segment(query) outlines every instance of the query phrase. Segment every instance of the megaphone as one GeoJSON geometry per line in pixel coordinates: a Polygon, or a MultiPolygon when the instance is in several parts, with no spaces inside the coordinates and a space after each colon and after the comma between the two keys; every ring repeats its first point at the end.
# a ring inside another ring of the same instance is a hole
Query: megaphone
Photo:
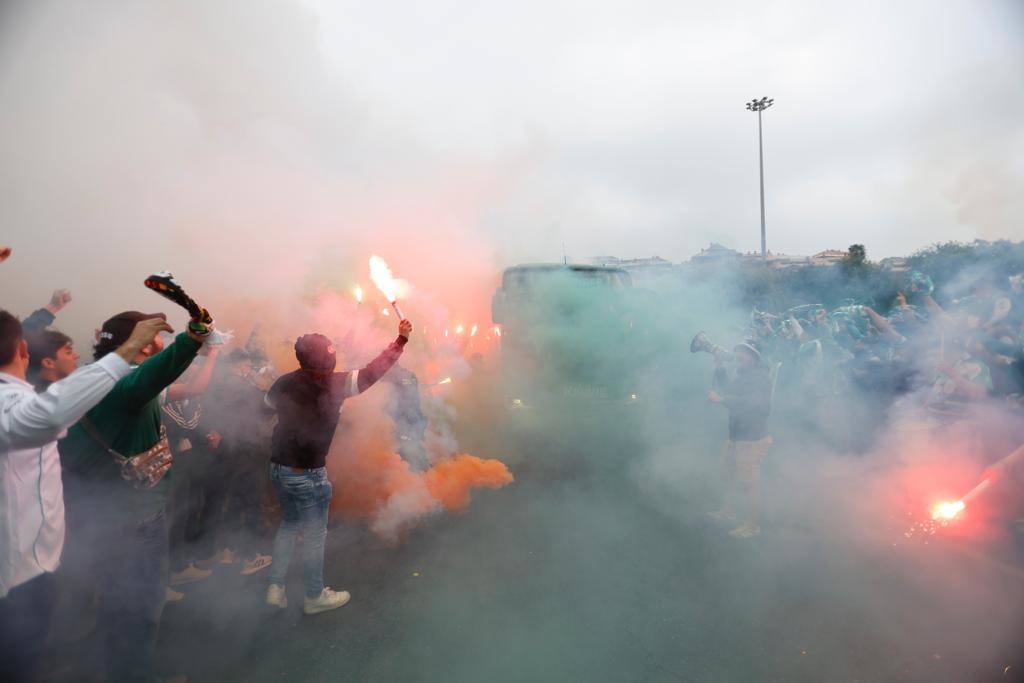
{"type": "Polygon", "coordinates": [[[728,350],[710,341],[705,332],[701,331],[694,336],[691,342],[690,349],[691,353],[695,353],[702,352],[709,353],[717,357],[721,357],[727,359],[733,356],[728,350]]]}

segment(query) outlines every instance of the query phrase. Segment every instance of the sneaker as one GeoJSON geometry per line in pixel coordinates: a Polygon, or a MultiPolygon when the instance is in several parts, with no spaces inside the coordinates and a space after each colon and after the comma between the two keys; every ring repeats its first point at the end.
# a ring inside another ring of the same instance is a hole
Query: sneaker
{"type": "Polygon", "coordinates": [[[185,596],[185,594],[174,590],[168,586],[165,590],[165,601],[169,603],[181,601],[185,596]]]}
{"type": "Polygon", "coordinates": [[[350,594],[346,591],[336,592],[326,586],[322,591],[320,596],[316,598],[312,598],[306,597],[303,610],[305,614],[310,615],[338,608],[346,604],[350,599],[350,594]]]}
{"type": "Polygon", "coordinates": [[[241,573],[243,575],[250,575],[258,572],[271,566],[272,562],[272,557],[269,555],[258,554],[251,559],[244,561],[241,573]]]}
{"type": "Polygon", "coordinates": [[[715,521],[724,522],[731,522],[736,520],[736,516],[734,512],[728,509],[723,509],[706,513],[707,517],[715,521]]]}
{"type": "Polygon", "coordinates": [[[196,567],[202,569],[209,569],[218,564],[235,564],[237,560],[233,551],[226,548],[215,553],[209,558],[195,562],[196,567]]]}
{"type": "Polygon", "coordinates": [[[734,538],[738,538],[743,539],[757,537],[760,533],[760,527],[749,522],[743,524],[729,532],[729,535],[734,538]]]}
{"type": "Polygon", "coordinates": [[[179,572],[172,573],[170,579],[170,585],[174,586],[186,584],[202,580],[208,578],[213,574],[212,570],[197,568],[194,564],[190,564],[187,568],[179,572]]]}
{"type": "Polygon", "coordinates": [[[267,591],[266,602],[269,605],[283,609],[287,607],[287,600],[285,587],[274,584],[270,584],[267,591]]]}

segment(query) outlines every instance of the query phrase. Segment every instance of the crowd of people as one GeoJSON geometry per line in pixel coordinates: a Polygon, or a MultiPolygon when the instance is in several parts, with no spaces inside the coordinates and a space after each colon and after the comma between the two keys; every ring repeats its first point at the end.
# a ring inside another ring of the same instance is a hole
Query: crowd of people
{"type": "Polygon", "coordinates": [[[801,304],[776,314],[754,309],[744,334],[745,340],[731,351],[713,343],[701,332],[690,349],[711,353],[717,370],[709,401],[725,405],[729,412],[729,431],[724,458],[728,495],[725,507],[709,514],[715,519],[741,522],[730,534],[747,539],[761,533],[758,521],[761,464],[770,448],[769,414],[815,434],[839,452],[867,453],[888,427],[911,427],[935,440],[971,444],[970,454],[998,474],[1008,471],[1023,458],[1018,451],[999,460],[1004,441],[1024,439],[1024,291],[1024,273],[1002,278],[987,273],[973,280],[969,293],[942,306],[936,301],[934,284],[927,274],[912,271],[885,315],[869,305],[852,302],[831,310],[819,304],[801,304]],[[900,424],[892,425],[892,415],[899,416],[900,424]]]}
{"type": "Polygon", "coordinates": [[[324,546],[332,488],[324,463],[344,402],[381,380],[397,362],[413,329],[408,320],[399,321],[397,339],[363,369],[338,373],[333,342],[321,334],[305,334],[294,343],[299,369],[274,378],[258,345],[250,343],[221,355],[226,338],[200,317],[166,343],[162,335],[174,334],[164,313],[119,312],[100,323],[90,363],[81,366],[72,338],[54,328],[58,312],[72,300],[64,290],[55,292],[50,304],[22,320],[0,309],[0,681],[38,680],[56,613],[66,622],[85,621],[89,653],[75,664],[79,680],[152,681],[158,631],[165,603],[185,598],[175,587],[209,578],[215,565],[235,565],[242,576],[268,570],[266,603],[275,608],[287,607],[286,579],[294,546],[301,536],[304,585],[303,613],[314,614],[344,606],[350,595],[323,585],[324,546]]]}
{"type": "MultiPolygon", "coordinates": [[[[86,622],[92,654],[77,665],[98,680],[151,681],[159,625],[166,603],[187,599],[180,586],[210,578],[215,567],[234,566],[241,576],[266,572],[266,605],[287,608],[287,575],[296,543],[302,541],[303,612],[310,615],[344,606],[351,596],[324,585],[324,548],[332,486],[324,465],[344,402],[383,380],[392,387],[386,410],[394,422],[398,450],[414,471],[428,467],[418,379],[398,362],[413,326],[402,319],[396,340],[359,371],[338,371],[334,342],[322,334],[306,334],[294,342],[298,370],[277,377],[255,338],[226,352],[226,339],[205,319],[192,317],[187,329],[165,342],[172,330],[164,313],[119,312],[99,324],[90,362],[83,365],[71,338],[53,326],[72,295],[59,289],[46,306],[22,320],[0,309],[0,681],[35,680],[39,676],[55,613],[86,622]]],[[[1024,277],[979,277],[968,296],[939,305],[929,276],[914,272],[890,308],[851,303],[832,310],[818,304],[802,304],[776,314],[754,310],[742,342],[727,350],[699,334],[690,350],[711,352],[716,368],[708,399],[729,411],[728,434],[722,457],[727,484],[725,505],[711,516],[737,525],[729,532],[738,539],[760,535],[760,467],[771,450],[770,416],[800,421],[841,450],[865,452],[879,429],[843,428],[859,405],[879,424],[899,405],[912,407],[934,431],[971,425],[982,411],[998,404],[1011,419],[1024,413],[1024,277]]],[[[1023,446],[1008,457],[990,462],[993,472],[1007,472],[1024,462],[1023,446]]]]}

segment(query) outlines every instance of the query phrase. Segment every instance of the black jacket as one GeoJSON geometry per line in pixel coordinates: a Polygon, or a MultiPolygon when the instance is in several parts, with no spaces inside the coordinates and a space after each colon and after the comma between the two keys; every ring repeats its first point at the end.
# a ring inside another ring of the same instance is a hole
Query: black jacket
{"type": "Polygon", "coordinates": [[[266,404],[278,414],[278,422],[273,432],[271,461],[282,465],[306,469],[323,467],[340,415],[340,411],[345,399],[363,392],[379,380],[394,364],[401,354],[407,338],[400,336],[376,358],[361,370],[323,374],[302,368],[280,377],[266,394],[266,404]]]}

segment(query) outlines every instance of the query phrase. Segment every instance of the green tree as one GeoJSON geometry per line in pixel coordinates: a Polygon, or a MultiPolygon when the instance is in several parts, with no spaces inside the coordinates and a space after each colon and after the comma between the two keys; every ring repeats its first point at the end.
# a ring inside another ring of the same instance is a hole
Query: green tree
{"type": "Polygon", "coordinates": [[[866,248],[861,244],[853,244],[849,246],[846,256],[843,261],[844,266],[853,269],[861,268],[867,263],[866,248]]]}

